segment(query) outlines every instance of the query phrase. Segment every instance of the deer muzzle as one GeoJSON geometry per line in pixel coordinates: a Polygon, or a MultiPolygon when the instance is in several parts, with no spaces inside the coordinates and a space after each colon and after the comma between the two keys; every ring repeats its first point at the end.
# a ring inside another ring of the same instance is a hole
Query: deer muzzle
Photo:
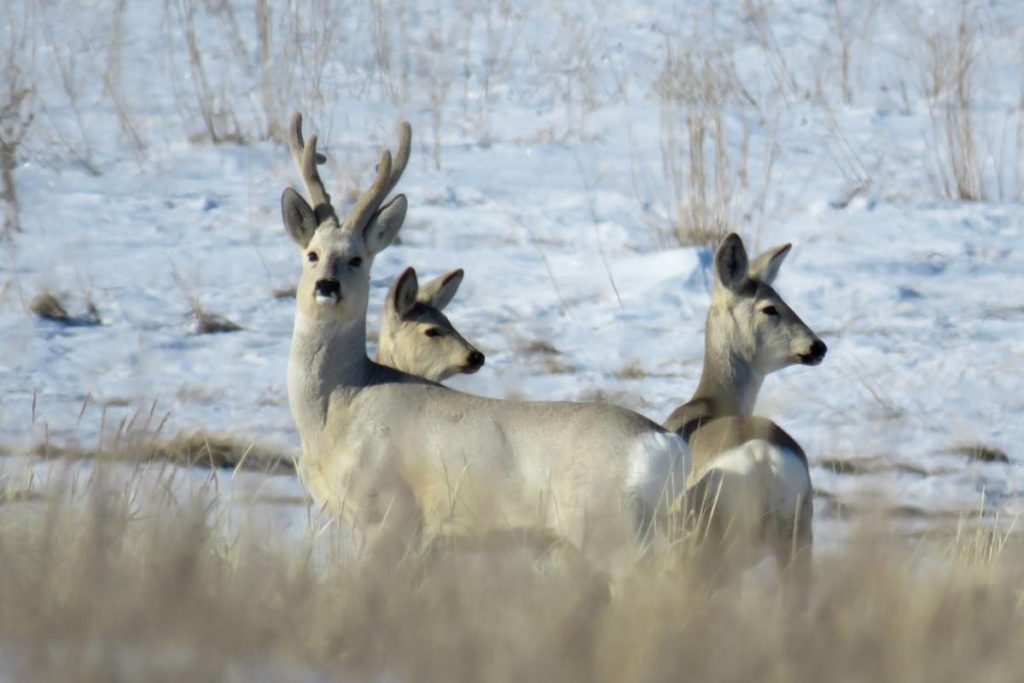
{"type": "Polygon", "coordinates": [[[325,278],[316,281],[314,288],[314,298],[318,304],[326,304],[333,305],[339,303],[342,297],[340,282],[336,279],[332,278],[325,278]]]}
{"type": "Polygon", "coordinates": [[[819,339],[815,339],[812,343],[808,352],[797,355],[800,361],[803,365],[816,366],[822,362],[828,350],[826,344],[819,339]]]}

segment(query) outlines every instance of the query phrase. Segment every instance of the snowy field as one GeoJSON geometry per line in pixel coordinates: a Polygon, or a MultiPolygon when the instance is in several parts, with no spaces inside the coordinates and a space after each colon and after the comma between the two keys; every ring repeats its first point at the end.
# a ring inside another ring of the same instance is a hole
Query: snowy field
{"type": "MultiPolygon", "coordinates": [[[[411,203],[401,240],[374,263],[371,331],[390,281],[409,264],[426,277],[463,266],[467,277],[449,312],[454,324],[488,356],[479,374],[449,381],[456,388],[493,397],[614,401],[661,421],[693,392],[699,378],[714,240],[702,236],[725,226],[742,234],[752,252],[792,241],[777,289],[831,349],[822,366],[789,368],[766,380],[756,412],[777,420],[804,445],[812,464],[820,521],[883,503],[902,519],[949,523],[980,508],[1011,520],[1021,512],[1024,354],[1024,8],[1015,1],[919,2],[507,2],[484,0],[325,2],[78,0],[11,0],[0,9],[0,128],[14,193],[5,184],[7,230],[0,252],[0,440],[5,487],[28,485],[28,470],[48,467],[20,455],[39,445],[95,447],[131,418],[168,435],[202,430],[297,455],[298,442],[286,401],[285,378],[294,302],[274,292],[295,285],[300,265],[277,208],[283,187],[300,185],[278,131],[297,108],[330,159],[323,174],[340,206],[369,181],[380,146],[395,147],[397,122],[408,118],[415,134],[412,160],[399,187],[411,203]],[[102,324],[71,326],[37,318],[27,304],[43,290],[57,294],[74,316],[94,303],[102,324]],[[241,325],[237,332],[196,335],[190,300],[241,325]],[[956,450],[981,446],[1010,462],[979,462],[956,450]]],[[[274,485],[305,515],[297,482],[282,479],[274,485]]]]}

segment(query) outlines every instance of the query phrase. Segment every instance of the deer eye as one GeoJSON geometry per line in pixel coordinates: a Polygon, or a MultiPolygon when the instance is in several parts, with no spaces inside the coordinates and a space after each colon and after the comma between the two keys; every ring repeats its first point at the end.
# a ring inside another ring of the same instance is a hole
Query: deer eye
{"type": "Polygon", "coordinates": [[[306,256],[309,263],[313,264],[317,263],[319,259],[318,254],[314,251],[309,251],[306,256]]]}
{"type": "Polygon", "coordinates": [[[362,265],[362,261],[361,257],[354,257],[349,260],[348,264],[350,268],[357,269],[362,265]]]}
{"type": "Polygon", "coordinates": [[[425,330],[424,334],[428,337],[433,338],[441,336],[441,333],[439,329],[435,327],[432,327],[425,330]]]}
{"type": "Polygon", "coordinates": [[[764,314],[773,317],[778,317],[779,315],[778,310],[773,306],[767,306],[760,310],[764,314]]]}

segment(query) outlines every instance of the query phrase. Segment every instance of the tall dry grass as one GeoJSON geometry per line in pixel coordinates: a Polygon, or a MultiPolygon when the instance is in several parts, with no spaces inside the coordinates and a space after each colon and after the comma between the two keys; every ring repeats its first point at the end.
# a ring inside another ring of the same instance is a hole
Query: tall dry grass
{"type": "Polygon", "coordinates": [[[89,488],[44,502],[8,494],[0,511],[0,672],[9,680],[311,680],[463,681],[858,680],[1012,680],[1024,669],[1023,550],[1016,536],[972,531],[951,540],[913,543],[879,530],[866,531],[818,560],[810,607],[798,616],[783,609],[773,577],[749,576],[741,590],[731,586],[714,593],[688,578],[687,566],[663,554],[635,564],[603,592],[568,563],[539,565],[514,544],[426,556],[409,553],[397,566],[322,550],[326,534],[297,540],[256,528],[228,533],[206,506],[156,494],[144,500],[103,483],[102,469],[92,473],[89,488]]]}
{"type": "Polygon", "coordinates": [[[994,70],[1005,66],[1007,61],[1019,63],[1021,54],[992,54],[981,32],[978,5],[971,0],[961,0],[958,12],[949,20],[915,28],[922,51],[920,89],[928,108],[932,131],[932,177],[941,195],[946,198],[967,201],[1018,201],[1024,197],[1024,96],[1012,104],[994,107],[978,86],[994,77],[994,70]]]}
{"type": "Polygon", "coordinates": [[[21,231],[19,194],[15,178],[15,171],[21,160],[23,145],[31,129],[35,116],[34,107],[35,85],[32,81],[30,67],[35,47],[31,37],[30,23],[27,14],[20,15],[10,7],[0,15],[0,82],[0,201],[3,205],[3,216],[0,234],[5,240],[12,240],[14,233],[21,231]]]}
{"type": "MultiPolygon", "coordinates": [[[[661,174],[664,184],[661,231],[677,244],[710,246],[718,243],[727,233],[736,229],[754,207],[749,199],[749,132],[744,121],[741,130],[730,126],[729,110],[751,101],[738,75],[730,52],[724,49],[690,50],[668,44],[655,86],[659,107],[661,174]]],[[[763,188],[769,184],[773,156],[766,153],[763,188]]]]}

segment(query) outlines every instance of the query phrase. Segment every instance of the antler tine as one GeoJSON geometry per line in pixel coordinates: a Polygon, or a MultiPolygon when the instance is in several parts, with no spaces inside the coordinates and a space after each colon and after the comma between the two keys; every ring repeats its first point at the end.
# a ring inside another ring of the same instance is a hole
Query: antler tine
{"type": "Polygon", "coordinates": [[[408,121],[402,121],[400,125],[400,135],[398,151],[393,161],[392,170],[389,177],[388,186],[385,196],[391,192],[397,184],[400,179],[409,160],[411,148],[411,126],[408,121]]]}
{"type": "Polygon", "coordinates": [[[372,185],[360,198],[349,214],[348,224],[356,228],[361,228],[367,224],[382,203],[397,184],[402,175],[410,157],[411,147],[411,126],[406,120],[400,123],[399,138],[399,146],[393,162],[390,152],[386,150],[382,153],[377,169],[377,175],[372,185]]]}
{"type": "Polygon", "coordinates": [[[308,141],[304,141],[302,131],[302,114],[296,111],[292,116],[289,127],[289,144],[294,162],[301,177],[318,220],[323,220],[328,215],[334,215],[334,210],[331,204],[330,197],[320,176],[316,165],[325,163],[326,157],[316,151],[317,135],[311,135],[308,141]]]}
{"type": "Polygon", "coordinates": [[[352,229],[361,230],[369,221],[377,210],[389,191],[392,164],[390,151],[384,150],[381,155],[377,170],[377,176],[368,190],[362,194],[357,202],[350,212],[346,222],[352,229]]]}
{"type": "Polygon", "coordinates": [[[290,118],[288,141],[293,160],[296,166],[296,169],[301,175],[302,171],[302,158],[305,144],[303,139],[302,130],[302,113],[295,111],[290,118]]]}

